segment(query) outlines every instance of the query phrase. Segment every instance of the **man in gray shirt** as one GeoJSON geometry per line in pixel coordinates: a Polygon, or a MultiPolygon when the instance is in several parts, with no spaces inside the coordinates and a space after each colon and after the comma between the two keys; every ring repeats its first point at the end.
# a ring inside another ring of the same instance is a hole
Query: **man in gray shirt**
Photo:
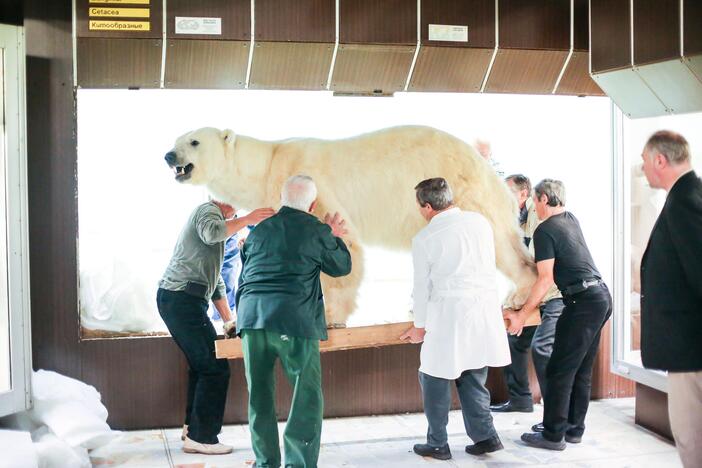
{"type": "Polygon", "coordinates": [[[215,201],[209,201],[198,206],[192,213],[180,234],[170,262],[159,284],[157,304],[160,313],[174,340],[184,354],[189,364],[189,376],[185,422],[183,434],[184,451],[189,453],[222,454],[231,452],[233,448],[219,443],[217,436],[221,429],[229,378],[229,367],[227,361],[216,359],[214,345],[217,334],[207,315],[208,304],[211,300],[223,319],[225,335],[230,336],[236,331],[227,300],[224,283],[220,275],[226,239],[248,225],[255,224],[273,215],[274,211],[269,208],[262,208],[240,218],[234,217],[235,209],[229,205],[215,201]]]}

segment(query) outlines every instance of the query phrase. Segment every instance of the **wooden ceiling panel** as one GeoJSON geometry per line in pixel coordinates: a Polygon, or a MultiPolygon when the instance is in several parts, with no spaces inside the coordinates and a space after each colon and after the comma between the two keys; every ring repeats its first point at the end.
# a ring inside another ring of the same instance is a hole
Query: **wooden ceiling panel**
{"type": "Polygon", "coordinates": [[[499,48],[562,50],[570,50],[570,0],[499,0],[499,48]]]}
{"type": "Polygon", "coordinates": [[[158,88],[160,84],[160,76],[162,57],[162,41],[151,39],[86,38],[79,38],[77,42],[77,53],[78,85],[87,88],[158,88]]]}
{"type": "Polygon", "coordinates": [[[592,73],[625,68],[631,66],[631,55],[630,0],[590,0],[591,49],[592,73]]]}
{"type": "Polygon", "coordinates": [[[417,41],[417,0],[339,0],[340,42],[346,44],[382,44],[415,45],[417,41]]]}
{"type": "Polygon", "coordinates": [[[633,14],[634,22],[634,65],[640,65],[662,61],[680,56],[680,0],[636,0],[633,4],[634,10],[633,14]]]}
{"type": "Polygon", "coordinates": [[[401,46],[357,45],[340,45],[337,54],[332,80],[331,89],[342,92],[377,93],[390,93],[403,90],[412,63],[415,47],[401,46]]]}
{"type": "Polygon", "coordinates": [[[202,39],[207,41],[220,40],[233,40],[246,41],[250,39],[251,33],[251,0],[167,0],[167,39],[202,39]],[[190,34],[176,33],[176,17],[214,18],[221,20],[221,34],[190,34]]]}
{"type": "Polygon", "coordinates": [[[605,94],[594,81],[589,74],[589,53],[581,51],[574,51],[558,86],[555,94],[564,95],[593,96],[604,96],[605,94]]]}
{"type": "Polygon", "coordinates": [[[684,0],[683,13],[684,11],[684,27],[683,29],[684,55],[691,55],[702,54],[702,1],[698,0],[684,0]]]}
{"type": "Polygon", "coordinates": [[[461,92],[479,92],[493,53],[494,49],[463,48],[451,47],[437,47],[425,46],[420,49],[408,90],[412,91],[461,92]]]}
{"type": "Polygon", "coordinates": [[[210,40],[169,40],[166,55],[165,88],[212,89],[237,89],[244,88],[249,54],[249,42],[210,40]]]}
{"type": "Polygon", "coordinates": [[[566,51],[521,50],[507,49],[500,49],[497,54],[486,86],[485,92],[504,93],[542,94],[551,94],[569,52],[566,51]]]}
{"type": "Polygon", "coordinates": [[[255,0],[255,41],[303,42],[330,43],[335,42],[335,0],[255,0]]]}
{"type": "Polygon", "coordinates": [[[249,88],[254,89],[279,89],[320,90],[325,89],[333,55],[333,44],[324,43],[256,42],[254,51],[249,88]]]}

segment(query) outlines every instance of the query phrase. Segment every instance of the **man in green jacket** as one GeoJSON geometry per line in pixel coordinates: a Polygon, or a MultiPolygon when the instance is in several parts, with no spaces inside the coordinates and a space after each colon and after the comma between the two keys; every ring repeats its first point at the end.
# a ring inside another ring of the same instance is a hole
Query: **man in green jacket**
{"type": "Polygon", "coordinates": [[[287,179],[281,194],[281,208],[276,215],[259,224],[250,234],[241,251],[243,265],[237,294],[238,314],[237,331],[241,336],[249,395],[249,423],[253,449],[256,456],[256,466],[278,468],[281,463],[275,405],[274,363],[278,357],[293,388],[293,398],[284,434],[285,467],[316,467],[319,454],[323,411],[319,341],[327,339],[320,271],[335,278],[351,272],[351,256],[341,237],[347,232],[339,215],[326,215],[324,224],[311,214],[316,204],[317,188],[309,176],[297,175],[287,179]]]}

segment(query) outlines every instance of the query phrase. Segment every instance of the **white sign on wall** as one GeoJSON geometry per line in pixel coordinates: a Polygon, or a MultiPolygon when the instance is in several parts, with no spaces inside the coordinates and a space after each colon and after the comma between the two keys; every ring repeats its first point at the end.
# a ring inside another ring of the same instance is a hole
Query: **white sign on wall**
{"type": "Polygon", "coordinates": [[[429,24],[429,29],[428,33],[430,41],[439,41],[462,42],[468,42],[468,26],[452,25],[445,25],[429,24]]]}
{"type": "Polygon", "coordinates": [[[193,34],[216,35],[221,35],[221,18],[189,17],[181,17],[175,16],[175,34],[193,34]]]}

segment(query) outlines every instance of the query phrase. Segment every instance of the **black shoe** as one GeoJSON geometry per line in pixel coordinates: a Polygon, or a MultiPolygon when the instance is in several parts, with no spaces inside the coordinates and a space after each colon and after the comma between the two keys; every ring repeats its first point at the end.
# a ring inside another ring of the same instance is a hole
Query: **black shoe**
{"type": "Polygon", "coordinates": [[[582,436],[578,436],[570,435],[566,433],[565,436],[565,441],[572,444],[577,444],[582,442],[582,436]]]}
{"type": "Polygon", "coordinates": [[[540,423],[533,425],[531,428],[532,431],[536,433],[540,433],[544,432],[544,427],[543,423],[540,423]]]}
{"type": "Polygon", "coordinates": [[[521,440],[531,447],[541,448],[551,450],[556,450],[561,451],[566,448],[566,443],[562,440],[558,442],[550,441],[544,438],[542,433],[525,433],[521,435],[521,440]]]}
{"type": "Polygon", "coordinates": [[[415,444],[413,448],[414,453],[426,457],[431,457],[440,460],[448,460],[452,458],[451,452],[448,444],[441,447],[434,447],[427,444],[415,444]]]}
{"type": "Polygon", "coordinates": [[[502,443],[498,436],[494,436],[490,438],[479,442],[478,442],[473,445],[468,445],[464,448],[466,452],[472,455],[481,455],[487,453],[491,453],[500,450],[504,448],[502,443]]]}
{"type": "Polygon", "coordinates": [[[512,412],[533,413],[533,407],[518,407],[513,405],[508,400],[508,402],[496,405],[491,405],[489,409],[493,412],[512,412]]]}

